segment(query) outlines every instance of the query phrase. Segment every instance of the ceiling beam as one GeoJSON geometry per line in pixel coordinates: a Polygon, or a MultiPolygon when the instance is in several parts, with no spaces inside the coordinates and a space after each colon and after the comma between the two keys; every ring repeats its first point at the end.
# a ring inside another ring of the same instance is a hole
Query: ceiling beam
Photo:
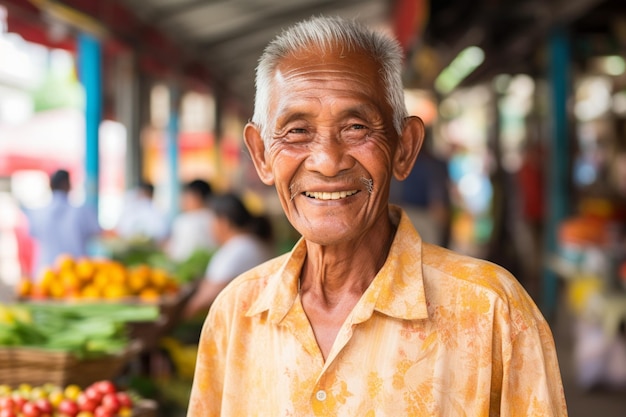
{"type": "MultiPolygon", "coordinates": [[[[526,11],[533,11],[534,17],[532,24],[514,32],[508,39],[494,47],[488,47],[488,39],[484,40],[483,45],[485,49],[486,61],[464,80],[460,85],[470,85],[490,77],[497,71],[505,71],[505,68],[527,67],[530,62],[529,57],[543,44],[551,29],[557,25],[568,25],[602,3],[607,0],[559,0],[555,3],[549,4],[539,1],[533,2],[534,6],[530,7],[522,2],[520,6],[526,11]]],[[[484,22],[486,31],[493,22],[484,22]]]]}
{"type": "Polygon", "coordinates": [[[345,17],[356,17],[360,20],[370,19],[380,16],[382,7],[386,5],[378,1],[366,0],[345,0],[338,2],[335,0],[321,0],[307,7],[297,7],[298,3],[294,2],[294,4],[268,14],[259,14],[253,23],[244,28],[240,27],[233,27],[220,33],[219,36],[210,36],[199,42],[200,48],[211,48],[219,45],[225,42],[229,42],[248,35],[257,33],[271,27],[276,28],[276,32],[280,32],[285,27],[295,22],[309,18],[313,15],[331,14],[336,15],[341,15],[345,17]],[[373,8],[376,12],[371,12],[373,8]]]}

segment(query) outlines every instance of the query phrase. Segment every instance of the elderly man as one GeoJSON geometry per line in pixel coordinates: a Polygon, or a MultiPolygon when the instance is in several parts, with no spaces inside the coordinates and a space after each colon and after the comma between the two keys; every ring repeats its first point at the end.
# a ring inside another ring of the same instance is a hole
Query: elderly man
{"type": "Polygon", "coordinates": [[[514,278],[502,268],[422,242],[405,213],[388,203],[391,178],[406,179],[420,150],[424,129],[420,118],[406,116],[400,74],[403,54],[394,40],[348,21],[332,18],[315,18],[290,28],[267,46],[257,69],[257,93],[253,121],[245,127],[244,137],[262,182],[275,186],[287,218],[303,236],[291,252],[244,273],[227,287],[212,306],[203,329],[188,416],[515,416],[563,416],[567,414],[552,336],[544,318],[514,278]]]}

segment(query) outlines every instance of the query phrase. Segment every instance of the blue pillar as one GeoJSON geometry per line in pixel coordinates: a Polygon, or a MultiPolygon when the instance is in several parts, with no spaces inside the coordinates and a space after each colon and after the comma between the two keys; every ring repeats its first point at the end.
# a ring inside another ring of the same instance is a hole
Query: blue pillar
{"type": "MultiPolygon", "coordinates": [[[[560,224],[568,213],[569,163],[570,152],[569,147],[567,103],[569,94],[570,80],[570,42],[565,27],[554,27],[550,34],[549,43],[549,82],[551,95],[550,100],[552,118],[548,172],[546,192],[547,209],[546,236],[546,255],[556,254],[558,250],[557,230],[560,224]]],[[[542,296],[542,308],[545,315],[550,316],[555,312],[557,300],[558,278],[554,272],[546,268],[543,275],[542,296]]]]}
{"type": "Polygon", "coordinates": [[[99,40],[85,33],[78,35],[78,51],[77,55],[79,76],[85,92],[85,174],[86,178],[85,187],[86,203],[96,208],[98,207],[99,154],[99,128],[102,116],[102,82],[101,59],[101,45],[99,40]]]}
{"type": "Polygon", "coordinates": [[[179,94],[178,87],[173,83],[171,83],[169,89],[170,100],[169,115],[166,138],[166,147],[167,157],[168,175],[167,179],[170,199],[169,205],[170,209],[170,220],[179,212],[179,203],[180,187],[178,174],[179,170],[179,148],[178,144],[179,126],[179,94]]]}

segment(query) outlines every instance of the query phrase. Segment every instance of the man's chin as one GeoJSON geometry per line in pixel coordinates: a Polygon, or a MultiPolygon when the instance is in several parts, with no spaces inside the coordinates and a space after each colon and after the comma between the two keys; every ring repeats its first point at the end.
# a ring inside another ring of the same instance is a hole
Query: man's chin
{"type": "Polygon", "coordinates": [[[319,227],[314,229],[308,228],[304,230],[299,230],[300,233],[307,242],[314,243],[323,246],[343,245],[350,242],[356,238],[354,231],[355,230],[346,228],[342,230],[338,230],[338,228],[323,228],[319,227]]]}

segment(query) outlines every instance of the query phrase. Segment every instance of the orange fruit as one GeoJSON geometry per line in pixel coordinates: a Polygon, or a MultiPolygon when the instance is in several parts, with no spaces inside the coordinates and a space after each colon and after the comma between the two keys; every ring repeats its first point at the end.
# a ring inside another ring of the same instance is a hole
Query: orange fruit
{"type": "Polygon", "coordinates": [[[81,288],[81,280],[77,274],[72,270],[65,269],[60,271],[59,278],[64,288],[68,291],[75,291],[81,288]]]}
{"type": "Polygon", "coordinates": [[[107,270],[101,269],[95,274],[95,275],[93,279],[92,284],[101,290],[105,288],[110,282],[110,278],[107,270]]]}
{"type": "Polygon", "coordinates": [[[49,291],[50,295],[55,298],[63,298],[65,294],[65,289],[62,283],[58,281],[57,281],[50,283],[49,291]]]}
{"type": "Polygon", "coordinates": [[[116,284],[124,284],[126,281],[126,269],[122,264],[114,263],[109,266],[108,271],[110,282],[116,284]]]}
{"type": "Polygon", "coordinates": [[[39,284],[34,284],[34,285],[31,292],[31,297],[35,299],[44,299],[50,296],[49,292],[48,287],[43,287],[40,282],[39,284]]]}
{"type": "Polygon", "coordinates": [[[81,298],[90,299],[96,299],[101,297],[101,292],[99,288],[92,284],[88,285],[87,285],[81,290],[80,295],[81,298]]]}
{"type": "Polygon", "coordinates": [[[56,281],[57,277],[56,273],[52,268],[48,267],[42,270],[39,276],[38,282],[42,285],[42,286],[47,287],[49,286],[51,282],[56,281]]]}
{"type": "Polygon", "coordinates": [[[119,284],[112,284],[103,289],[103,296],[108,299],[119,299],[125,297],[129,295],[127,289],[123,286],[119,284]]]}
{"type": "Polygon", "coordinates": [[[152,269],[150,276],[150,281],[153,287],[157,289],[164,289],[170,280],[168,273],[162,269],[154,268],[156,269],[152,269]]]}
{"type": "Polygon", "coordinates": [[[159,300],[160,296],[160,294],[157,290],[153,288],[147,287],[142,290],[139,294],[139,298],[143,301],[152,302],[159,300]]]}
{"type": "Polygon", "coordinates": [[[19,297],[26,297],[30,296],[33,290],[34,285],[32,281],[30,279],[26,278],[22,278],[18,283],[16,287],[16,292],[19,297]]]}
{"type": "Polygon", "coordinates": [[[82,298],[82,291],[79,289],[74,289],[70,290],[66,290],[64,297],[68,299],[78,299],[82,298]]]}
{"type": "Polygon", "coordinates": [[[136,267],[129,271],[127,283],[128,287],[132,293],[137,294],[143,289],[150,283],[151,273],[150,268],[146,265],[141,265],[136,267]]]}
{"type": "Polygon", "coordinates": [[[60,270],[71,270],[73,269],[75,265],[75,261],[74,260],[70,255],[66,254],[61,254],[56,258],[55,263],[56,267],[60,270]]]}
{"type": "Polygon", "coordinates": [[[96,271],[96,264],[88,258],[84,258],[77,261],[75,266],[75,270],[76,274],[81,280],[85,281],[92,278],[96,271]]]}

